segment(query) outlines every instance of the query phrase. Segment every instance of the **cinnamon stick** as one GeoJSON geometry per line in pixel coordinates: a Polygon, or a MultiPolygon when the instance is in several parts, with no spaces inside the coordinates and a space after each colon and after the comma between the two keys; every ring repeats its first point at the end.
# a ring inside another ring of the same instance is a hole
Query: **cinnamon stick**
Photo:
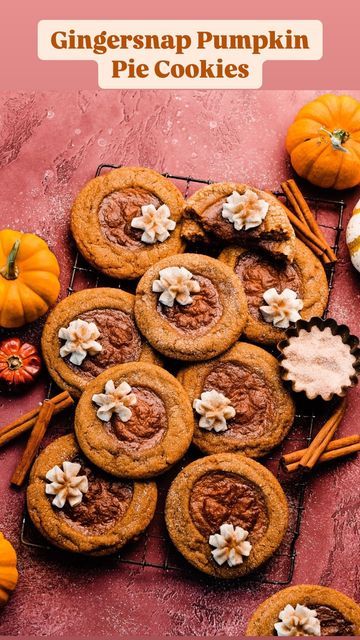
{"type": "Polygon", "coordinates": [[[291,181],[285,181],[281,183],[281,188],[289,203],[292,205],[295,212],[297,216],[302,222],[304,225],[309,226],[307,223],[305,216],[303,212],[300,207],[301,206],[298,206],[296,201],[288,184],[291,181]]]}
{"type": "MultiPolygon", "coordinates": [[[[310,239],[308,235],[304,235],[300,230],[296,229],[296,234],[299,239],[311,249],[311,250],[316,256],[325,261],[326,259],[329,263],[331,261],[330,260],[323,249],[319,249],[319,247],[310,239]]],[[[296,226],[293,224],[292,222],[293,226],[296,226]]]]}
{"type": "Polygon", "coordinates": [[[332,438],[345,412],[346,406],[346,399],[343,398],[329,420],[325,423],[309,446],[299,462],[299,466],[307,470],[311,470],[325,450],[328,444],[332,438]]]}
{"type": "Polygon", "coordinates": [[[34,460],[41,442],[45,434],[55,409],[55,405],[49,401],[45,401],[41,407],[27,444],[21,459],[14,472],[11,479],[11,484],[21,488],[34,460]]]}
{"type": "MultiPolygon", "coordinates": [[[[340,458],[360,450],[360,435],[354,435],[331,441],[328,445],[325,451],[319,458],[317,462],[322,463],[335,459],[340,458]]],[[[299,470],[299,462],[306,449],[302,449],[283,456],[281,462],[284,469],[288,472],[293,472],[299,470]]]]}
{"type": "MultiPolygon", "coordinates": [[[[330,441],[325,451],[326,452],[332,451],[345,446],[356,444],[360,443],[360,434],[349,436],[330,441]]],[[[288,454],[282,455],[281,461],[283,465],[287,465],[291,463],[298,462],[307,450],[307,448],[302,448],[304,449],[296,450],[288,454]]]]}
{"type": "Polygon", "coordinates": [[[297,232],[297,235],[301,235],[304,242],[309,241],[312,245],[316,247],[316,254],[320,257],[324,254],[326,254],[326,246],[306,225],[302,223],[300,219],[282,203],[281,203],[286,212],[290,222],[297,232]]]}
{"type": "Polygon", "coordinates": [[[325,237],[307,203],[299,188],[293,179],[291,179],[282,183],[281,187],[288,201],[293,208],[297,216],[321,242],[325,247],[326,253],[330,262],[336,262],[337,258],[334,252],[328,243],[325,237]]]}
{"type": "MultiPolygon", "coordinates": [[[[6,444],[22,434],[32,429],[38,416],[42,405],[39,406],[20,417],[0,430],[0,447],[6,444]]],[[[73,404],[73,400],[67,391],[66,391],[50,399],[49,402],[55,405],[54,413],[55,415],[73,404]]]]}

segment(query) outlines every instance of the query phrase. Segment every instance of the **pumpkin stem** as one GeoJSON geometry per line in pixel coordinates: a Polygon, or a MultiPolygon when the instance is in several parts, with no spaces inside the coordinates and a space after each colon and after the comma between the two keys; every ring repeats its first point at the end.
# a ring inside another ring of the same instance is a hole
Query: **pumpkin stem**
{"type": "Polygon", "coordinates": [[[21,368],[23,364],[22,360],[19,356],[15,355],[11,355],[7,360],[8,368],[11,370],[17,370],[21,368]]]}
{"type": "Polygon", "coordinates": [[[7,261],[5,266],[0,269],[0,273],[5,279],[9,280],[13,280],[17,278],[19,273],[16,264],[16,260],[18,252],[20,245],[20,241],[18,238],[15,242],[8,256],[7,261]]]}
{"type": "Polygon", "coordinates": [[[320,130],[323,131],[329,135],[330,139],[332,145],[334,150],[337,150],[348,153],[348,149],[342,146],[349,138],[350,134],[346,131],[342,129],[334,129],[332,132],[322,126],[320,130]]]}

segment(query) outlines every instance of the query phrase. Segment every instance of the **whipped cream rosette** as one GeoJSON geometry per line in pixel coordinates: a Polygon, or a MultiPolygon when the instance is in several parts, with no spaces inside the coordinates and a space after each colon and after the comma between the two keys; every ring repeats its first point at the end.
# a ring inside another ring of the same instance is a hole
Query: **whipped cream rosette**
{"type": "Polygon", "coordinates": [[[239,526],[234,527],[233,524],[225,523],[220,526],[220,533],[213,534],[209,538],[209,544],[214,547],[211,553],[215,561],[221,566],[226,562],[230,568],[243,563],[243,558],[249,556],[253,545],[247,540],[248,532],[239,526]]]}
{"type": "Polygon", "coordinates": [[[321,636],[320,620],[317,617],[317,613],[315,609],[311,609],[298,603],[295,608],[288,603],[283,610],[279,614],[279,620],[281,621],[274,624],[278,636],[321,636]]]}
{"type": "Polygon", "coordinates": [[[197,413],[201,416],[199,423],[200,428],[210,431],[213,430],[216,432],[222,432],[227,430],[227,421],[235,416],[236,412],[229,399],[223,394],[213,389],[209,391],[202,392],[200,398],[196,398],[193,403],[193,407],[197,413]]]}
{"type": "Polygon", "coordinates": [[[152,290],[157,293],[161,293],[158,301],[167,306],[172,307],[175,301],[182,305],[187,305],[192,303],[191,293],[198,293],[200,290],[200,285],[198,281],[194,279],[193,275],[189,270],[184,267],[177,267],[173,266],[160,270],[158,279],[153,282],[152,290]]]}
{"type": "Polygon", "coordinates": [[[56,497],[52,500],[52,504],[60,509],[64,507],[67,501],[72,508],[81,503],[84,494],[88,492],[88,480],[86,475],[78,475],[81,468],[81,464],[68,461],[62,462],[62,468],[56,465],[46,473],[46,479],[50,482],[45,485],[45,491],[47,495],[53,495],[56,497]]]}
{"type": "Polygon", "coordinates": [[[63,359],[70,354],[70,363],[80,366],[87,355],[94,355],[102,350],[102,346],[97,340],[100,336],[99,330],[94,322],[87,322],[81,319],[77,319],[70,322],[67,328],[61,327],[58,333],[59,338],[66,341],[64,345],[60,349],[60,355],[63,359]]]}
{"type": "Polygon", "coordinates": [[[235,229],[239,231],[243,229],[247,230],[259,226],[265,218],[269,208],[269,203],[259,197],[254,191],[247,189],[243,195],[234,190],[231,195],[227,197],[226,202],[223,207],[222,212],[222,217],[232,223],[235,229]]]}
{"type": "Polygon", "coordinates": [[[141,237],[141,241],[148,244],[153,244],[157,242],[164,242],[170,235],[170,231],[174,230],[176,226],[176,222],[170,218],[171,213],[169,207],[164,204],[157,208],[152,204],[141,206],[141,216],[135,217],[131,222],[131,227],[145,231],[144,232],[141,237]]]}
{"type": "Polygon", "coordinates": [[[113,414],[116,414],[122,422],[128,422],[133,414],[130,407],[135,405],[137,401],[136,395],[132,391],[131,386],[125,381],[124,381],[116,387],[112,379],[105,383],[105,393],[95,394],[92,397],[93,402],[100,407],[97,411],[97,417],[101,420],[106,422],[110,420],[113,414]]]}

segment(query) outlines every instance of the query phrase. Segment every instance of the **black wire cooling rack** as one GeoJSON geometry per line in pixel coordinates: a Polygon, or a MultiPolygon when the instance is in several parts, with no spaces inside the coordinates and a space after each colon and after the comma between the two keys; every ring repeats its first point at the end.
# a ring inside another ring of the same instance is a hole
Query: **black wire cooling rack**
{"type": "MultiPolygon", "coordinates": [[[[282,586],[290,583],[293,576],[296,559],[296,544],[300,531],[301,521],[304,508],[307,481],[305,477],[287,475],[281,470],[280,459],[284,453],[307,446],[311,440],[315,426],[322,418],[322,409],[313,403],[303,402],[297,408],[294,424],[288,437],[273,453],[261,461],[274,473],[280,482],[288,499],[289,509],[289,527],[280,548],[265,566],[251,575],[251,582],[270,584],[282,586]]],[[[167,490],[173,478],[182,468],[198,456],[195,451],[190,450],[181,463],[165,476],[158,478],[158,501],[155,516],[147,530],[136,543],[129,544],[117,557],[120,562],[128,565],[143,568],[151,567],[158,570],[194,573],[195,571],[182,559],[169,540],[164,523],[164,509],[167,490]]],[[[343,200],[308,197],[316,217],[335,253],[338,253],[345,204],[343,200]]],[[[80,255],[76,253],[67,290],[68,294],[86,288],[101,286],[114,286],[115,282],[98,273],[87,264],[80,255]]],[[[26,546],[34,549],[45,550],[51,548],[37,532],[31,523],[26,512],[23,518],[21,533],[21,542],[26,546]]],[[[163,173],[163,176],[174,181],[186,198],[199,185],[212,183],[214,181],[163,173]]],[[[326,318],[331,299],[334,281],[335,264],[326,268],[329,286],[329,302],[324,314],[326,318]]],[[[102,164],[97,168],[96,176],[122,165],[102,164]]],[[[52,395],[52,383],[49,383],[48,396],[52,395]]],[[[281,192],[273,192],[277,197],[284,197],[281,192]]],[[[117,283],[122,287],[126,283],[117,283]]]]}

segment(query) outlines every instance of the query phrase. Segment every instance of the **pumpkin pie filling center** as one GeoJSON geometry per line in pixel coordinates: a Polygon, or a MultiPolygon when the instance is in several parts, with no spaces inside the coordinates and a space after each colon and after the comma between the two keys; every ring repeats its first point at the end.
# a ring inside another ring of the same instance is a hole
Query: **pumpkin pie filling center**
{"type": "Polygon", "coordinates": [[[117,309],[96,309],[81,314],[78,318],[87,322],[94,322],[99,330],[100,334],[98,341],[102,346],[102,350],[94,355],[87,355],[79,366],[71,363],[68,356],[65,360],[68,366],[76,372],[84,376],[93,378],[100,374],[104,370],[114,365],[132,361],[139,359],[141,354],[141,338],[133,320],[129,314],[117,309]]]}
{"type": "Polygon", "coordinates": [[[196,274],[193,278],[200,283],[200,292],[191,294],[192,300],[191,304],[182,305],[175,301],[172,307],[167,306],[159,302],[157,306],[157,312],[179,331],[186,333],[196,333],[196,335],[200,335],[204,334],[217,323],[222,314],[222,307],[217,289],[210,279],[196,274]]]}
{"type": "Polygon", "coordinates": [[[250,437],[261,437],[270,430],[275,410],[274,400],[267,382],[258,373],[243,365],[231,361],[221,362],[214,366],[205,379],[202,391],[210,391],[214,389],[230,400],[230,404],[235,410],[235,416],[227,421],[227,431],[221,433],[221,437],[243,438],[250,437]]]}
{"type": "Polygon", "coordinates": [[[238,257],[235,267],[235,272],[239,277],[242,282],[248,302],[249,313],[258,321],[264,322],[264,320],[259,307],[264,304],[263,294],[269,289],[275,288],[280,294],[286,287],[296,292],[299,298],[303,297],[303,290],[301,274],[296,264],[292,264],[284,261],[272,261],[263,255],[251,252],[246,252],[238,257]]]}
{"type": "Polygon", "coordinates": [[[135,249],[144,248],[145,244],[141,242],[142,230],[131,227],[131,223],[134,218],[141,216],[141,207],[152,204],[156,208],[160,207],[163,203],[156,195],[145,189],[138,187],[130,187],[120,190],[114,191],[105,197],[100,204],[98,211],[98,216],[101,232],[108,241],[130,249],[135,249]]]}
{"type": "Polygon", "coordinates": [[[115,413],[110,422],[107,424],[110,431],[117,439],[119,447],[126,451],[133,451],[140,452],[155,446],[161,441],[164,436],[167,426],[167,418],[165,406],[162,400],[158,395],[148,388],[147,387],[132,387],[132,392],[136,397],[136,403],[131,408],[131,416],[129,420],[125,422],[121,421],[115,413]]]}
{"type": "Polygon", "coordinates": [[[311,605],[316,610],[318,619],[320,620],[321,630],[321,635],[331,636],[334,635],[341,636],[354,635],[354,625],[349,621],[337,610],[325,605],[311,605]]]}
{"type": "Polygon", "coordinates": [[[88,479],[88,491],[83,496],[81,503],[73,507],[66,503],[63,509],[60,510],[56,507],[52,507],[59,517],[68,522],[71,526],[91,535],[102,535],[118,521],[123,518],[129,507],[133,496],[133,484],[130,482],[114,480],[109,476],[97,469],[95,470],[90,463],[84,461],[79,455],[72,461],[81,464],[80,475],[86,475],[88,479]]]}
{"type": "Polygon", "coordinates": [[[223,523],[231,523],[234,527],[239,526],[249,532],[252,543],[262,537],[268,528],[269,520],[268,512],[264,496],[260,489],[254,484],[242,476],[234,473],[223,471],[210,471],[199,478],[193,486],[189,500],[189,508],[191,517],[195,526],[205,538],[217,531],[223,523]]]}

